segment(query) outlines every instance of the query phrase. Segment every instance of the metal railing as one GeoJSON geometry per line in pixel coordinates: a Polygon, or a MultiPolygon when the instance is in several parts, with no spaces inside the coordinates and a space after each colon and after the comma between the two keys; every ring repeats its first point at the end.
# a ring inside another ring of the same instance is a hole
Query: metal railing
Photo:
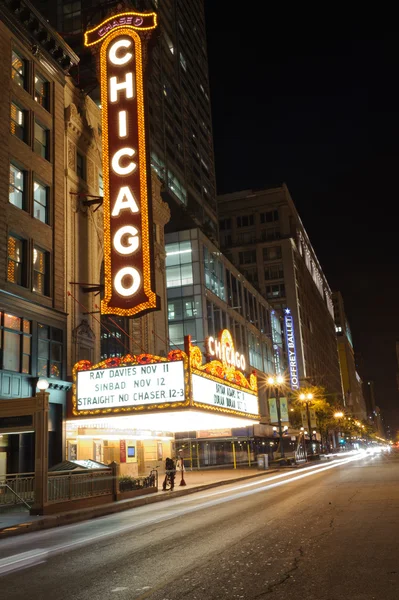
{"type": "Polygon", "coordinates": [[[30,505],[34,502],[34,473],[22,473],[20,474],[10,474],[0,477],[0,506],[8,506],[21,504],[30,505]]]}
{"type": "Polygon", "coordinates": [[[66,471],[49,473],[48,482],[48,502],[51,503],[87,498],[97,496],[113,494],[113,481],[114,475],[111,469],[98,469],[100,470],[91,471],[87,473],[77,473],[73,471],[66,471]]]}

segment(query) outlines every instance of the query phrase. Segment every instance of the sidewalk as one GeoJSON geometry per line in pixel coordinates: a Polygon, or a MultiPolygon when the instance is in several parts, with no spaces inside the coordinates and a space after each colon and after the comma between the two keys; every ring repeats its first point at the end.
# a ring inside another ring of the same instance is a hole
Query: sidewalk
{"type": "Polygon", "coordinates": [[[44,516],[31,516],[28,511],[22,508],[11,509],[6,512],[0,512],[0,540],[7,537],[78,522],[118,512],[136,507],[169,499],[173,497],[186,495],[222,485],[257,477],[269,475],[279,469],[272,468],[265,470],[259,470],[255,467],[237,469],[213,469],[197,471],[185,471],[184,478],[187,486],[180,486],[181,475],[177,472],[174,491],[162,492],[163,473],[159,473],[158,492],[130,499],[88,508],[44,516]]]}

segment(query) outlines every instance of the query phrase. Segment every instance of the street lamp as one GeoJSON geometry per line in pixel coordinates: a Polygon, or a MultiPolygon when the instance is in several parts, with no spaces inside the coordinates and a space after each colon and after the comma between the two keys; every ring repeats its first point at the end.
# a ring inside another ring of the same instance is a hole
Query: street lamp
{"type": "MultiPolygon", "coordinates": [[[[334,419],[335,417],[338,421],[338,424],[340,428],[339,435],[340,436],[342,436],[341,427],[341,422],[344,416],[344,414],[342,411],[338,411],[334,413],[334,419]]],[[[335,441],[334,442],[335,444],[335,441]]],[[[339,443],[338,444],[339,446],[339,443]]]]}
{"type": "Polygon", "coordinates": [[[299,398],[302,402],[306,404],[307,421],[310,441],[310,452],[312,455],[314,454],[312,442],[312,436],[311,432],[312,430],[311,426],[310,417],[309,407],[313,398],[313,394],[311,393],[301,393],[299,397],[299,398]]]}
{"type": "Polygon", "coordinates": [[[48,501],[48,432],[49,410],[49,391],[48,393],[49,384],[48,380],[44,378],[39,378],[36,384],[38,391],[35,396],[34,431],[35,429],[35,499],[34,504],[31,509],[31,514],[43,514],[48,501]]]}
{"type": "Polygon", "coordinates": [[[270,387],[274,389],[276,400],[277,413],[278,423],[280,442],[280,454],[281,458],[285,458],[283,443],[283,432],[281,420],[280,399],[280,389],[285,383],[284,377],[281,375],[277,375],[275,376],[269,376],[267,379],[267,383],[270,387]]]}

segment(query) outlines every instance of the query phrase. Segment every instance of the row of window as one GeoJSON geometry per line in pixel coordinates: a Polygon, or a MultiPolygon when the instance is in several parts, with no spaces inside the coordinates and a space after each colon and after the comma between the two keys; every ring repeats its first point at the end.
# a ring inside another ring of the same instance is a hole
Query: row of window
{"type": "Polygon", "coordinates": [[[50,147],[49,143],[50,137],[50,133],[48,129],[37,121],[29,111],[23,109],[15,102],[11,102],[10,115],[10,133],[33,148],[34,152],[46,160],[50,160],[50,147]],[[33,131],[32,128],[32,121],[33,123],[33,131]]]}
{"type": "MultiPolygon", "coordinates": [[[[260,224],[273,223],[279,220],[279,215],[278,210],[273,210],[260,213],[260,224]]],[[[240,215],[236,217],[236,223],[238,228],[253,226],[255,222],[255,217],[254,213],[249,215],[240,215]]],[[[219,224],[220,231],[231,230],[232,226],[232,218],[226,218],[220,219],[219,224]]]]}
{"type": "Polygon", "coordinates": [[[49,266],[50,260],[50,253],[36,246],[29,244],[27,240],[21,238],[11,233],[8,237],[8,245],[7,280],[12,283],[28,288],[39,294],[47,296],[50,294],[50,270],[49,266]],[[28,251],[31,245],[31,252],[28,251]]]}
{"type": "Polygon", "coordinates": [[[25,58],[16,51],[12,51],[11,77],[14,82],[29,93],[32,94],[36,102],[45,109],[49,111],[50,105],[50,84],[41,74],[35,71],[33,86],[30,82],[29,75],[29,68],[33,64],[28,62],[25,58]]]}
{"type": "Polygon", "coordinates": [[[45,223],[49,223],[49,187],[44,184],[31,172],[22,169],[15,164],[11,163],[9,177],[9,202],[20,209],[29,212],[35,218],[45,223]]]}
{"type": "Polygon", "coordinates": [[[11,314],[0,312],[0,368],[6,370],[15,372],[59,379],[62,379],[62,359],[63,337],[62,330],[39,323],[34,324],[30,321],[11,314]],[[32,351],[33,339],[35,344],[34,355],[32,351]],[[35,359],[35,365],[32,365],[32,355],[35,359]]]}

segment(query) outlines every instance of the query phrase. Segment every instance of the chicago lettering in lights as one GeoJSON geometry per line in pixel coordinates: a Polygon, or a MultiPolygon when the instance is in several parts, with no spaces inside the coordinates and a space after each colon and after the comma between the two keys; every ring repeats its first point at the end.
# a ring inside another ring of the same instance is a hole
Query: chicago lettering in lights
{"type": "Polygon", "coordinates": [[[127,12],[109,18],[85,33],[85,46],[90,47],[100,43],[100,69],[102,116],[102,140],[104,196],[103,200],[104,222],[104,257],[105,291],[101,306],[101,313],[123,316],[137,316],[158,308],[158,298],[155,292],[152,244],[150,240],[152,229],[152,213],[147,180],[147,158],[145,140],[142,47],[142,40],[138,32],[154,29],[157,25],[156,14],[127,12]]]}
{"type": "Polygon", "coordinates": [[[289,308],[286,308],[284,317],[286,340],[288,355],[289,368],[290,380],[291,389],[298,390],[300,386],[298,373],[296,351],[295,345],[294,326],[294,322],[289,308]]]}
{"type": "Polygon", "coordinates": [[[210,355],[221,360],[221,362],[242,370],[245,371],[246,365],[245,356],[237,352],[236,352],[231,334],[226,328],[220,332],[218,340],[211,336],[207,338],[207,348],[210,355]]]}

